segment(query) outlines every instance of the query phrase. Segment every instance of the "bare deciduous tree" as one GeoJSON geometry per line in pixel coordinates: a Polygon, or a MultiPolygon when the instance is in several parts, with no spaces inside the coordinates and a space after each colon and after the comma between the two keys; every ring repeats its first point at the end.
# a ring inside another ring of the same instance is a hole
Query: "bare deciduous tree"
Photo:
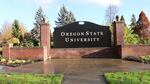
{"type": "Polygon", "coordinates": [[[113,5],[109,5],[106,10],[105,13],[105,17],[106,23],[107,25],[111,25],[115,18],[118,12],[118,7],[113,5]]]}

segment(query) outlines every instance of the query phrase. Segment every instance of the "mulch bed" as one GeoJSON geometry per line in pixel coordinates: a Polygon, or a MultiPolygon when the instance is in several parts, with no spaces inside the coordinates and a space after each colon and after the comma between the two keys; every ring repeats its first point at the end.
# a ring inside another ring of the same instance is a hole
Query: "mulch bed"
{"type": "Polygon", "coordinates": [[[125,58],[124,59],[124,60],[131,61],[140,62],[138,63],[143,63],[150,64],[150,62],[146,61],[142,61],[140,57],[133,56],[129,56],[125,58]]]}

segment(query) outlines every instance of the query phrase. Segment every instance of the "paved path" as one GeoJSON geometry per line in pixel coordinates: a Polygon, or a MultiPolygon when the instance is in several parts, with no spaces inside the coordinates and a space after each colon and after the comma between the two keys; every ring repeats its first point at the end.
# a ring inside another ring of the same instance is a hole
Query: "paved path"
{"type": "Polygon", "coordinates": [[[65,75],[64,79],[63,84],[105,84],[104,77],[103,79],[103,74],[106,72],[126,71],[135,71],[146,70],[150,70],[150,64],[146,64],[134,62],[125,61],[118,59],[52,59],[54,60],[44,62],[40,62],[33,64],[24,65],[20,67],[13,68],[7,67],[0,67],[0,71],[9,72],[13,72],[30,73],[60,73],[65,75]]]}

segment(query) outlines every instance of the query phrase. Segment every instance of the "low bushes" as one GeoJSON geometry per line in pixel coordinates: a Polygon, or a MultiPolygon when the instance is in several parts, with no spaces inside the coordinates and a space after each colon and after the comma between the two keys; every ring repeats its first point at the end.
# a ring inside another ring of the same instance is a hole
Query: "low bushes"
{"type": "Polygon", "coordinates": [[[106,80],[108,84],[150,84],[150,71],[145,71],[143,72],[124,72],[110,73],[105,73],[104,75],[106,80]]]}
{"type": "Polygon", "coordinates": [[[145,63],[149,63],[150,65],[150,55],[145,55],[147,56],[141,56],[140,58],[141,62],[145,63]]]}
{"type": "Polygon", "coordinates": [[[1,46],[0,48],[0,55],[2,55],[2,50],[3,50],[1,46]]]}
{"type": "Polygon", "coordinates": [[[26,74],[12,73],[8,74],[4,73],[1,73],[0,76],[0,84],[61,84],[61,83],[63,79],[63,75],[57,75],[43,74],[26,74]]]}
{"type": "Polygon", "coordinates": [[[14,67],[26,64],[33,63],[34,63],[34,61],[28,60],[18,60],[6,59],[1,56],[0,57],[0,64],[3,65],[14,67]]]}
{"type": "Polygon", "coordinates": [[[2,47],[0,47],[0,52],[2,52],[2,47]]]}
{"type": "Polygon", "coordinates": [[[133,56],[129,56],[123,59],[131,61],[135,61],[143,63],[147,63],[150,64],[150,55],[147,55],[143,56],[139,56],[141,57],[133,56]]]}

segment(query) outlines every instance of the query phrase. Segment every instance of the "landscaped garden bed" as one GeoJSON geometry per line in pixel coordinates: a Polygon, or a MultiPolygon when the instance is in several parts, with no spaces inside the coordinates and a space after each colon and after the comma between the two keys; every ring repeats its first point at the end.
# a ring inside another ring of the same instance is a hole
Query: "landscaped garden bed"
{"type": "Polygon", "coordinates": [[[105,73],[104,76],[108,84],[150,84],[150,71],[145,71],[141,72],[123,72],[109,73],[105,73]]]}
{"type": "Polygon", "coordinates": [[[0,84],[61,84],[63,79],[63,75],[57,75],[43,74],[26,74],[12,73],[1,73],[0,76],[0,84]]]}
{"type": "Polygon", "coordinates": [[[10,59],[6,59],[1,56],[0,57],[0,65],[8,66],[13,67],[21,66],[22,65],[29,64],[40,61],[41,60],[32,61],[34,60],[16,60],[10,59]]]}
{"type": "Polygon", "coordinates": [[[135,56],[129,56],[124,59],[126,60],[133,61],[137,61],[138,62],[150,64],[150,55],[146,55],[144,56],[137,57],[135,56]]]}

